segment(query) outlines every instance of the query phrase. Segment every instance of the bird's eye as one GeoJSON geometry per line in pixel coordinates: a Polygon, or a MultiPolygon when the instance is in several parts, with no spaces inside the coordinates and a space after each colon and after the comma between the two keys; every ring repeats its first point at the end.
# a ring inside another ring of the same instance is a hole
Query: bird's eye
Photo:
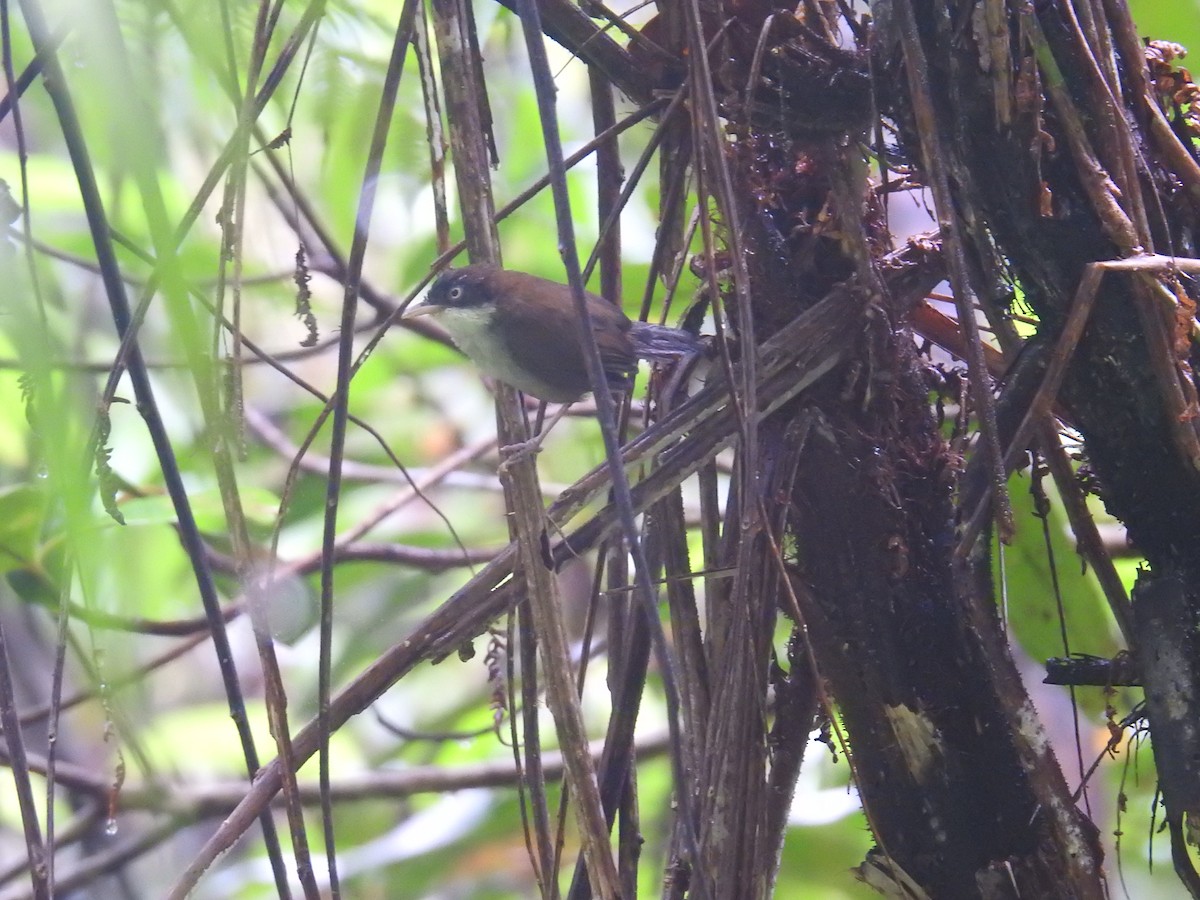
{"type": "Polygon", "coordinates": [[[457,301],[462,297],[463,291],[462,286],[454,286],[448,291],[448,296],[451,301],[457,301]]]}

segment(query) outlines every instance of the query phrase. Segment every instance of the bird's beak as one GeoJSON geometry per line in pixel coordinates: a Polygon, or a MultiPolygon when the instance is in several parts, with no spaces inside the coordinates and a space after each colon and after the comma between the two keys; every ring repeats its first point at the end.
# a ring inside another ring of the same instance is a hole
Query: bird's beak
{"type": "Polygon", "coordinates": [[[439,307],[422,301],[409,306],[400,318],[406,320],[424,316],[433,315],[439,311],[439,307]]]}

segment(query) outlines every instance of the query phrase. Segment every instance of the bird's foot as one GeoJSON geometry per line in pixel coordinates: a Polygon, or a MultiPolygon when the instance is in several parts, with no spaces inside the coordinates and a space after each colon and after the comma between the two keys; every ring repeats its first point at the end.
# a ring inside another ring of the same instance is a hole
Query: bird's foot
{"type": "Polygon", "coordinates": [[[535,457],[542,449],[543,434],[539,434],[530,440],[501,446],[498,449],[501,461],[499,467],[500,472],[508,472],[512,466],[525,459],[535,457]]]}

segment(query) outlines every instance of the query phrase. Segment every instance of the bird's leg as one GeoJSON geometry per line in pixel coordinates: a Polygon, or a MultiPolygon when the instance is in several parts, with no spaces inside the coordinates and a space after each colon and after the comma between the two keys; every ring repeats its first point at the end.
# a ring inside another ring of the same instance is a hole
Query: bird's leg
{"type": "Polygon", "coordinates": [[[516,462],[526,457],[540,452],[542,442],[551,430],[565,415],[572,404],[566,403],[561,405],[558,409],[533,437],[525,441],[498,447],[501,458],[500,469],[506,469],[516,462]]]}

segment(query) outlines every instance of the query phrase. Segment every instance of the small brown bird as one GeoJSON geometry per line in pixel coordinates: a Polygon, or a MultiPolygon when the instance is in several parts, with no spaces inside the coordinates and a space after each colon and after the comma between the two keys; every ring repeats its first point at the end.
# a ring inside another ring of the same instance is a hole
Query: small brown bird
{"type": "MultiPolygon", "coordinates": [[[[569,404],[590,390],[576,309],[568,286],[535,276],[482,263],[448,271],[435,280],[423,302],[409,309],[403,318],[430,315],[444,327],[453,341],[482,372],[542,400],[569,404]]],[[[639,359],[669,360],[696,354],[703,348],[698,338],[686,331],[630,320],[619,308],[595,294],[586,293],[586,302],[608,384],[614,391],[631,388],[639,359]]]]}

